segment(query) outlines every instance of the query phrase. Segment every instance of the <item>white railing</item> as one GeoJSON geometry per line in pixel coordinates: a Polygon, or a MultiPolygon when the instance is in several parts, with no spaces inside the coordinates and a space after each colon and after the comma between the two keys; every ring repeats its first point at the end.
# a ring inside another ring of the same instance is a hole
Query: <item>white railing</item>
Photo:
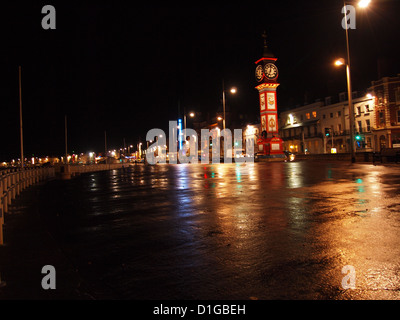
{"type": "MultiPolygon", "coordinates": [[[[48,167],[46,168],[26,168],[22,170],[20,168],[16,169],[7,169],[0,172],[0,245],[4,245],[3,234],[4,214],[7,213],[12,201],[26,188],[41,181],[60,176],[60,167],[57,168],[53,167],[48,167]]],[[[116,163],[118,164],[98,164],[69,166],[69,173],[73,176],[78,175],[83,173],[119,169],[124,165],[127,166],[127,164],[116,163]]]]}
{"type": "Polygon", "coordinates": [[[55,172],[54,168],[26,168],[22,170],[20,169],[7,169],[0,172],[0,245],[4,244],[3,238],[3,234],[4,214],[8,212],[8,209],[14,199],[25,189],[30,186],[41,181],[46,180],[55,176],[55,172]]]}

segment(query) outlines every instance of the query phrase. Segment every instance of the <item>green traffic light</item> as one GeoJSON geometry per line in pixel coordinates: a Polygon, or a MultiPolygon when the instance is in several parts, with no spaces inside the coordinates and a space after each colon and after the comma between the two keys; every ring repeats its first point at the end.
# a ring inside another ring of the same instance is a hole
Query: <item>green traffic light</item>
{"type": "Polygon", "coordinates": [[[358,135],[354,138],[357,140],[361,140],[361,136],[358,135]]]}

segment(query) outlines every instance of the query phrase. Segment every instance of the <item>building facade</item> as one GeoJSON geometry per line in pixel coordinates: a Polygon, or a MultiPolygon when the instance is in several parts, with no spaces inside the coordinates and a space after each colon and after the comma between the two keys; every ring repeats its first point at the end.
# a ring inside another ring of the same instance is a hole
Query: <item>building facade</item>
{"type": "MultiPolygon", "coordinates": [[[[338,102],[332,104],[332,97],[326,97],[324,101],[320,101],[286,111],[281,113],[279,118],[280,124],[280,135],[284,142],[284,149],[296,153],[311,153],[315,154],[322,153],[341,153],[350,152],[350,128],[349,111],[346,93],[339,93],[338,102]]],[[[386,77],[372,83],[372,87],[368,88],[368,93],[357,96],[357,92],[353,92],[353,102],[355,118],[355,144],[356,152],[378,152],[383,148],[400,147],[400,74],[396,77],[386,77]]]]}
{"type": "Polygon", "coordinates": [[[395,77],[385,77],[377,81],[373,81],[369,90],[375,98],[375,107],[376,111],[374,117],[375,124],[374,131],[374,143],[381,148],[390,147],[388,148],[400,147],[400,73],[395,77]]]}

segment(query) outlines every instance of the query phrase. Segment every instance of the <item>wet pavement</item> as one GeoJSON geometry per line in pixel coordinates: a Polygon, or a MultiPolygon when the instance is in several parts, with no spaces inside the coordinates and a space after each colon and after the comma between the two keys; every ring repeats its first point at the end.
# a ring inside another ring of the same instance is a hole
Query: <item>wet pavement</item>
{"type": "Polygon", "coordinates": [[[305,161],[301,162],[277,163],[195,165],[137,165],[128,169],[85,174],[68,181],[55,180],[28,190],[18,199],[5,219],[5,246],[0,248],[0,275],[8,284],[0,289],[1,299],[215,299],[400,299],[400,166],[319,162],[305,161]],[[41,265],[54,265],[57,271],[57,290],[41,289],[41,265]],[[342,283],[344,266],[353,266],[355,289],[344,289],[342,283]]]}

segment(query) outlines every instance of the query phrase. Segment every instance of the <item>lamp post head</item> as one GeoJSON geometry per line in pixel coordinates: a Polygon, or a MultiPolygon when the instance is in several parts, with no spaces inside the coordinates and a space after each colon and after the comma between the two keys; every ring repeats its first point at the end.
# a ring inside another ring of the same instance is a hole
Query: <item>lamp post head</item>
{"type": "Polygon", "coordinates": [[[194,111],[193,113],[192,111],[189,115],[190,117],[194,117],[195,115],[194,111]]]}
{"type": "Polygon", "coordinates": [[[360,8],[364,8],[368,7],[369,3],[370,5],[371,0],[360,0],[358,4],[358,5],[360,8]]]}
{"type": "Polygon", "coordinates": [[[236,87],[232,87],[230,91],[232,94],[235,94],[237,91],[236,87]]]}
{"type": "Polygon", "coordinates": [[[335,65],[336,66],[340,66],[345,64],[345,60],[342,58],[337,59],[334,63],[335,65]]]}

